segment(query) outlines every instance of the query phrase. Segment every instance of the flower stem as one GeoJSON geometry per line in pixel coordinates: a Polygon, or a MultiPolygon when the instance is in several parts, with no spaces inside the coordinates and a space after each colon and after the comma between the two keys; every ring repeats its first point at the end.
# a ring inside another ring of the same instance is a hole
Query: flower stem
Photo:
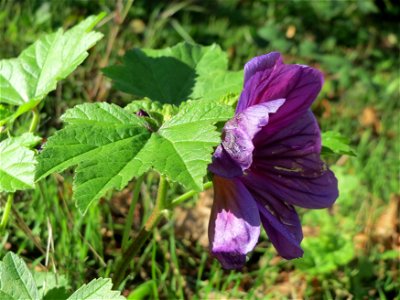
{"type": "MultiPolygon", "coordinates": [[[[172,200],[170,204],[170,208],[174,208],[175,207],[181,203],[191,198],[195,195],[198,194],[198,191],[192,190],[188,192],[183,194],[180,196],[172,200]]],[[[203,186],[203,190],[205,190],[211,188],[213,185],[212,181],[208,181],[210,182],[206,182],[203,186]]]]}
{"type": "Polygon", "coordinates": [[[130,232],[132,227],[134,211],[139,198],[141,186],[143,181],[143,175],[137,178],[134,189],[131,203],[129,209],[125,226],[124,227],[122,242],[122,249],[125,250],[129,237],[130,232]]]}
{"type": "Polygon", "coordinates": [[[31,121],[30,128],[29,126],[29,131],[30,133],[34,133],[36,130],[38,126],[40,119],[40,114],[37,108],[38,107],[36,107],[32,109],[33,117],[31,121]]]}
{"type": "Polygon", "coordinates": [[[114,284],[114,288],[118,288],[122,282],[125,277],[125,274],[130,262],[141,248],[145,242],[151,235],[153,230],[162,218],[166,211],[166,197],[168,186],[168,184],[165,177],[161,175],[159,184],[157,197],[154,209],[146,222],[144,226],[140,231],[137,237],[130,242],[126,249],[123,253],[121,259],[117,265],[115,270],[113,280],[114,284]]]}
{"type": "Polygon", "coordinates": [[[14,197],[14,193],[9,193],[7,197],[7,199],[0,225],[0,233],[4,231],[8,222],[9,217],[12,206],[13,201],[14,197]]]}

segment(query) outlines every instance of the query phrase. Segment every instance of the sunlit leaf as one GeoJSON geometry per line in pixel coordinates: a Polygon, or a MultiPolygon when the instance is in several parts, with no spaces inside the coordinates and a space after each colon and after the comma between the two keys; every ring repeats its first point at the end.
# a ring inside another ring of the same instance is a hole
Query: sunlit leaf
{"type": "Polygon", "coordinates": [[[13,192],[20,190],[29,189],[34,187],[34,178],[36,162],[35,156],[35,152],[29,149],[38,143],[41,139],[30,133],[26,133],[19,137],[8,138],[0,143],[0,191],[13,192]]]}
{"type": "Polygon", "coordinates": [[[348,139],[340,134],[340,133],[333,131],[322,132],[322,154],[327,153],[325,154],[333,153],[340,154],[344,154],[352,156],[356,156],[356,153],[353,148],[349,145],[350,143],[348,139]]]}
{"type": "Polygon", "coordinates": [[[0,293],[1,299],[39,299],[39,294],[34,280],[31,273],[22,259],[13,253],[10,252],[5,255],[1,264],[0,271],[0,293]],[[4,296],[3,294],[7,295],[9,296],[4,296]]]}
{"type": "Polygon", "coordinates": [[[104,17],[104,14],[89,17],[71,29],[65,32],[61,29],[54,33],[46,35],[41,38],[21,53],[18,58],[0,60],[0,86],[1,92],[0,99],[0,103],[6,103],[12,105],[19,106],[19,107],[13,118],[28,111],[37,105],[48,93],[56,88],[57,81],[63,79],[76,69],[88,55],[87,50],[93,46],[98,40],[102,38],[102,34],[97,32],[91,31],[96,24],[104,17]]]}
{"type": "Polygon", "coordinates": [[[89,283],[84,285],[71,295],[67,300],[107,300],[112,299],[119,300],[125,299],[125,297],[121,296],[119,291],[113,291],[112,286],[111,279],[98,278],[93,280],[89,283]]]}

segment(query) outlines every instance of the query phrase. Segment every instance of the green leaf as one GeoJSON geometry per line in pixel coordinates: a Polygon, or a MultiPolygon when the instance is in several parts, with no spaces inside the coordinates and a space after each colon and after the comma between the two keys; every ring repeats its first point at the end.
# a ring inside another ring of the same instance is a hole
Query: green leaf
{"type": "Polygon", "coordinates": [[[62,275],[47,271],[43,272],[32,270],[32,274],[38,289],[39,297],[44,300],[49,299],[66,300],[71,293],[68,293],[66,289],[69,285],[66,277],[62,275]]]}
{"type": "Polygon", "coordinates": [[[0,63],[0,86],[1,92],[0,103],[7,103],[11,105],[19,106],[14,118],[28,111],[37,105],[48,93],[56,88],[57,81],[63,79],[73,72],[79,64],[81,64],[88,55],[87,50],[93,46],[103,35],[97,32],[91,32],[92,28],[105,16],[101,14],[97,16],[91,16],[64,33],[61,29],[54,33],[46,35],[41,38],[21,53],[18,58],[1,60],[0,63]]]}
{"type": "Polygon", "coordinates": [[[36,162],[35,156],[35,152],[29,149],[38,143],[41,139],[30,133],[25,133],[21,137],[9,138],[0,142],[0,191],[13,192],[26,189],[34,188],[34,178],[36,162]]]}
{"type": "Polygon", "coordinates": [[[58,172],[72,166],[77,165],[74,183],[74,197],[77,206],[83,214],[92,202],[98,199],[111,189],[123,189],[132,178],[140,175],[152,168],[167,176],[170,180],[178,182],[189,188],[202,190],[203,177],[207,174],[207,166],[211,161],[211,156],[213,149],[220,141],[219,133],[215,130],[214,123],[227,120],[233,115],[233,107],[211,101],[193,101],[181,105],[179,112],[168,120],[155,133],[145,119],[112,104],[100,103],[79,105],[67,111],[62,118],[67,123],[66,127],[49,138],[38,158],[39,162],[36,175],[38,180],[54,172],[58,172]]]}
{"type": "MultiPolygon", "coordinates": [[[[13,253],[9,251],[5,256],[1,265],[0,272],[0,292],[5,294],[10,296],[10,298],[5,297],[5,299],[39,299],[39,294],[35,282],[31,273],[23,260],[13,253]]],[[[1,299],[3,299],[3,295],[0,293],[1,299]]]]}
{"type": "Polygon", "coordinates": [[[333,131],[322,132],[322,154],[327,154],[334,153],[343,155],[344,154],[352,156],[356,156],[356,153],[353,148],[349,145],[350,143],[348,139],[340,134],[340,133],[333,131]]]}
{"type": "Polygon", "coordinates": [[[194,45],[186,43],[181,43],[173,47],[159,50],[146,49],[142,50],[136,49],[127,52],[123,59],[123,64],[109,67],[103,70],[105,75],[113,79],[116,88],[140,98],[146,97],[164,103],[178,104],[187,99],[211,99],[216,100],[230,92],[239,92],[242,86],[243,72],[228,72],[228,57],[217,45],[206,46],[194,45]]]}
{"type": "Polygon", "coordinates": [[[214,147],[220,143],[220,135],[215,129],[213,125],[217,122],[226,120],[233,116],[233,109],[228,106],[216,103],[212,101],[191,101],[182,105],[178,114],[163,124],[157,132],[153,134],[148,142],[137,155],[136,160],[138,164],[139,173],[143,173],[152,167],[161,173],[166,175],[170,180],[179,182],[186,187],[200,191],[202,190],[203,177],[207,174],[207,166],[211,161],[211,155],[214,147]]]}
{"type": "Polygon", "coordinates": [[[110,279],[98,278],[100,279],[95,279],[86,285],[84,285],[71,295],[67,300],[100,300],[104,299],[105,300],[114,299],[116,300],[121,299],[125,299],[125,297],[121,296],[119,291],[111,291],[112,284],[110,279]]]}
{"type": "Polygon", "coordinates": [[[132,166],[134,157],[151,135],[144,120],[115,105],[104,103],[78,105],[64,114],[63,120],[68,123],[66,127],[56,133],[53,137],[49,138],[38,158],[39,163],[36,176],[39,180],[51,173],[61,171],[71,166],[78,165],[74,182],[74,198],[81,212],[85,212],[92,201],[99,199],[108,190],[113,188],[122,189],[136,173],[132,166]]]}

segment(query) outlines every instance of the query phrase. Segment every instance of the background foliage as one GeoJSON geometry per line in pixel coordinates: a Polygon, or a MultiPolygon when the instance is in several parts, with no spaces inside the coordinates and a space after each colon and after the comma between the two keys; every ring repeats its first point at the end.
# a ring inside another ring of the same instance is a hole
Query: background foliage
{"type": "MultiPolygon", "coordinates": [[[[289,298],[312,297],[328,299],[342,297],[393,299],[399,295],[399,226],[397,216],[399,209],[399,133],[400,99],[399,25],[400,9],[393,0],[325,1],[262,1],[240,0],[198,1],[136,1],[129,7],[130,1],[49,1],[41,0],[22,1],[0,0],[1,58],[14,57],[43,34],[54,31],[59,27],[68,28],[89,15],[105,11],[107,15],[98,28],[105,36],[90,52],[88,59],[46,98],[39,130],[42,136],[49,136],[61,127],[60,117],[66,109],[85,102],[106,101],[123,105],[131,101],[130,96],[112,89],[110,80],[101,76],[101,68],[116,64],[131,47],[166,48],[183,41],[208,45],[217,42],[229,55],[229,67],[233,70],[241,70],[245,62],[253,56],[271,51],[282,51],[287,63],[303,63],[317,67],[326,75],[324,88],[313,108],[324,131],[334,130],[349,140],[358,156],[327,154],[326,159],[332,164],[340,185],[340,196],[335,206],[327,211],[301,211],[305,237],[303,244],[305,255],[303,259],[290,262],[279,259],[264,235],[243,272],[225,272],[208,256],[205,239],[210,193],[205,193],[186,207],[178,209],[173,220],[164,224],[155,232],[151,242],[136,260],[124,294],[136,299],[148,296],[155,298],[193,297],[198,298],[289,298]]],[[[74,290],[96,277],[109,277],[112,262],[121,245],[124,217],[127,213],[135,182],[120,193],[109,194],[100,204],[90,207],[84,218],[72,202],[72,174],[66,170],[61,176],[55,175],[39,183],[39,190],[17,195],[13,219],[6,234],[0,238],[2,258],[8,249],[19,253],[38,271],[43,271],[47,240],[52,241],[51,261],[58,273],[63,275],[74,290]]],[[[156,176],[150,173],[140,188],[141,197],[135,208],[134,233],[146,219],[154,200],[156,176]]],[[[18,119],[21,131],[29,126],[28,115],[18,119]]],[[[175,186],[173,193],[180,194],[180,188],[175,186]]]]}

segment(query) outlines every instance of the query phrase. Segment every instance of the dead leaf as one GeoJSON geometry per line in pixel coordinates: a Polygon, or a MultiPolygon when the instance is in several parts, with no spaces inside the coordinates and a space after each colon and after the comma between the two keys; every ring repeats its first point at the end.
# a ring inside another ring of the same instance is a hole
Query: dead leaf
{"type": "Polygon", "coordinates": [[[293,25],[289,25],[286,32],[286,36],[288,39],[292,39],[295,36],[296,32],[296,27],[293,25]]]}
{"type": "Polygon", "coordinates": [[[373,237],[384,245],[387,246],[391,245],[397,240],[399,235],[398,229],[398,225],[399,220],[398,219],[399,209],[400,195],[392,194],[390,197],[389,204],[377,220],[373,228],[373,237]]]}
{"type": "Polygon", "coordinates": [[[365,127],[372,127],[376,133],[380,133],[382,130],[382,125],[377,112],[375,108],[371,107],[365,107],[359,119],[361,125],[365,127]]]}

